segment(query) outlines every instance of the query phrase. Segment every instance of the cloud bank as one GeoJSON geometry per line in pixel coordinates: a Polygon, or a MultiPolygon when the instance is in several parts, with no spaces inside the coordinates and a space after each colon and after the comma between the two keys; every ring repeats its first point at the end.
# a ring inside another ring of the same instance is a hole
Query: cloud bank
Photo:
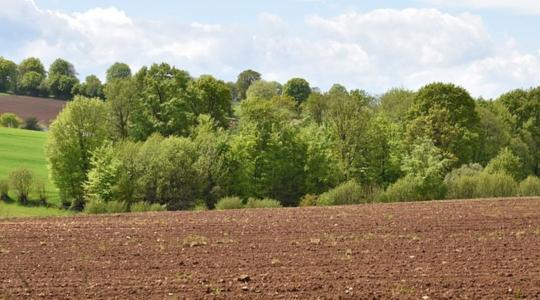
{"type": "Polygon", "coordinates": [[[72,61],[81,75],[95,73],[102,78],[108,65],[120,60],[131,65],[134,70],[154,62],[167,62],[189,71],[192,75],[209,74],[228,80],[234,80],[237,74],[248,67],[262,72],[264,78],[283,82],[294,76],[305,77],[315,86],[325,89],[338,82],[350,88],[361,88],[373,93],[380,93],[392,87],[400,86],[414,89],[433,81],[453,82],[469,89],[474,96],[494,97],[509,89],[540,85],[540,53],[521,53],[512,41],[493,40],[480,16],[469,14],[448,14],[436,9],[382,9],[365,12],[350,11],[334,17],[306,16],[301,29],[294,28],[279,16],[266,13],[259,14],[255,27],[249,28],[226,24],[210,24],[137,20],[115,7],[97,8],[82,12],[68,13],[39,9],[32,0],[13,1],[0,0],[0,42],[7,45],[0,54],[18,61],[29,56],[40,57],[47,65],[59,56],[72,61]]]}

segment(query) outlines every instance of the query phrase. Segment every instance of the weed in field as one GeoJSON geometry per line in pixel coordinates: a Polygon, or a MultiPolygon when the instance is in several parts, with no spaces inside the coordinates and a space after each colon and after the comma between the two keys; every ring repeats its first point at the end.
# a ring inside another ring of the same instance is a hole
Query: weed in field
{"type": "Polygon", "coordinates": [[[185,246],[194,247],[207,245],[208,241],[208,240],[206,237],[198,235],[187,235],[183,240],[183,245],[185,246]]]}
{"type": "Polygon", "coordinates": [[[414,287],[410,287],[402,283],[398,284],[392,289],[392,294],[395,298],[396,297],[407,295],[411,295],[415,293],[415,291],[414,287]]]}
{"type": "Polygon", "coordinates": [[[176,274],[176,278],[180,281],[185,283],[192,279],[192,274],[188,272],[179,272],[177,273],[176,274]]]}
{"type": "Polygon", "coordinates": [[[271,264],[274,265],[279,265],[281,263],[279,259],[277,258],[272,258],[271,260],[271,264]]]}
{"type": "Polygon", "coordinates": [[[313,238],[310,239],[310,244],[319,245],[321,243],[321,239],[313,238]]]}

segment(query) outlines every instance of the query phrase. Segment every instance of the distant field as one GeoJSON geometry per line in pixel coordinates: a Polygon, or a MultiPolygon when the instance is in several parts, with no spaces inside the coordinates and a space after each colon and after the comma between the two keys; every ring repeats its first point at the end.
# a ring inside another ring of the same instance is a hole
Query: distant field
{"type": "Polygon", "coordinates": [[[11,95],[3,93],[0,93],[0,114],[6,112],[14,113],[23,118],[32,117],[36,117],[42,125],[48,127],[56,117],[66,104],[66,101],[45,98],[22,96],[11,95]]]}
{"type": "MultiPolygon", "coordinates": [[[[59,196],[58,191],[52,182],[48,178],[48,170],[44,150],[47,134],[44,132],[31,131],[18,129],[0,128],[0,178],[7,178],[9,173],[14,169],[21,166],[25,166],[33,171],[37,177],[47,182],[47,188],[49,195],[49,202],[56,205],[59,204],[59,196]]],[[[2,203],[3,207],[0,207],[0,217],[4,216],[18,216],[19,212],[21,216],[40,215],[54,215],[59,213],[41,208],[31,208],[19,207],[13,204],[6,205],[2,203]],[[8,211],[10,207],[14,211],[8,211]]]]}

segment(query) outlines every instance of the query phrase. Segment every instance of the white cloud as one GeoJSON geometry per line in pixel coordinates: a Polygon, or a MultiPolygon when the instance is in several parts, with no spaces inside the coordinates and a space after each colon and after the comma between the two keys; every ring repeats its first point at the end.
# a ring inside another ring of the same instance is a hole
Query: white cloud
{"type": "Polygon", "coordinates": [[[478,9],[486,8],[489,9],[498,9],[509,10],[523,14],[536,15],[540,14],[540,1],[536,0],[424,0],[423,2],[435,5],[457,6],[462,7],[478,9]]]}
{"type": "Polygon", "coordinates": [[[480,17],[469,14],[452,15],[433,9],[376,10],[364,13],[352,12],[328,18],[317,16],[307,17],[302,28],[294,27],[279,16],[266,13],[257,16],[258,24],[251,28],[225,24],[182,23],[174,22],[135,20],[115,7],[98,8],[76,13],[41,10],[30,0],[22,1],[0,0],[0,27],[6,19],[13,30],[25,30],[32,33],[14,53],[1,53],[16,60],[31,56],[41,57],[47,65],[59,56],[72,61],[83,76],[92,72],[102,76],[107,67],[117,61],[128,62],[134,70],[144,65],[164,61],[195,74],[210,74],[231,81],[241,71],[250,67],[260,71],[266,79],[284,81],[294,76],[301,76],[323,89],[336,82],[344,84],[350,88],[360,88],[372,92],[381,92],[395,86],[417,88],[431,81],[452,81],[469,89],[473,95],[490,97],[512,88],[533,86],[540,84],[540,53],[520,53],[514,41],[494,41],[480,17]]]}

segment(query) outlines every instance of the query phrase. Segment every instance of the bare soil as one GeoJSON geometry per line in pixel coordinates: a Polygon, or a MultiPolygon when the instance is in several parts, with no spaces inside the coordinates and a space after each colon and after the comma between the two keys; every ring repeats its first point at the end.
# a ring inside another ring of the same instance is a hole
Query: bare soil
{"type": "Polygon", "coordinates": [[[9,112],[14,113],[22,118],[36,117],[42,125],[48,127],[64,107],[67,102],[53,99],[45,98],[23,96],[9,95],[0,95],[0,114],[2,113],[9,112]]]}
{"type": "Polygon", "coordinates": [[[387,204],[342,207],[245,210],[217,212],[176,212],[99,216],[86,216],[34,219],[14,219],[0,221],[0,298],[31,298],[70,299],[74,298],[209,299],[488,299],[540,299],[540,199],[506,199],[387,204]]]}

